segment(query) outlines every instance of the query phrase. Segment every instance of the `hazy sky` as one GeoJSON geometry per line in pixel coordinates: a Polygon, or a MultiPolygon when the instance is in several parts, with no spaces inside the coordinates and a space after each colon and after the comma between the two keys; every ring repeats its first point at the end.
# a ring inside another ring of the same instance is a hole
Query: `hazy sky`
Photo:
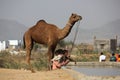
{"type": "Polygon", "coordinates": [[[0,19],[16,20],[17,21],[20,23],[24,24],[25,26],[29,27],[35,24],[38,20],[43,19],[47,21],[48,23],[52,23],[55,24],[61,28],[63,28],[66,23],[67,23],[68,19],[71,14],[72,13],[76,13],[82,16],[83,18],[83,20],[81,22],[81,28],[85,28],[92,29],[90,28],[100,27],[105,24],[107,24],[107,23],[115,20],[120,19],[120,0],[0,0],[0,19]]]}

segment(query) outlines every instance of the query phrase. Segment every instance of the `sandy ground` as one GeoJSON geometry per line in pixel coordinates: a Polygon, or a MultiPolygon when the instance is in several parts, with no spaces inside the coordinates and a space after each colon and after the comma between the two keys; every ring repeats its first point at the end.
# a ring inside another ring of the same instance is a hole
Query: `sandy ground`
{"type": "Polygon", "coordinates": [[[103,77],[97,76],[87,76],[83,74],[77,72],[70,69],[60,70],[46,71],[38,71],[35,73],[31,73],[30,71],[20,70],[10,69],[6,69],[0,68],[0,80],[120,80],[120,76],[107,76],[103,77]]]}
{"type": "Polygon", "coordinates": [[[8,69],[0,69],[0,80],[73,80],[73,78],[68,74],[67,73],[67,72],[63,70],[59,70],[47,71],[37,71],[36,73],[32,73],[29,71],[22,70],[8,69]]]}

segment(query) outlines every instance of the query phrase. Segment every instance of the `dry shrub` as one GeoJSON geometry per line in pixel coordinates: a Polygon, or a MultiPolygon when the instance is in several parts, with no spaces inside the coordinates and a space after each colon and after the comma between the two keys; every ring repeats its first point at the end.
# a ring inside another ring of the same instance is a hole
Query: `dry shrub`
{"type": "MultiPolygon", "coordinates": [[[[26,55],[25,57],[25,55],[21,55],[22,53],[17,54],[19,55],[12,55],[8,52],[7,51],[4,51],[0,52],[0,67],[3,68],[18,69],[24,69],[22,68],[27,69],[28,69],[29,66],[27,64],[25,60],[26,55]]],[[[47,61],[46,63],[47,60],[45,54],[39,53],[32,52],[34,53],[31,55],[32,57],[31,63],[34,69],[39,70],[45,70],[47,67],[47,61]]]]}

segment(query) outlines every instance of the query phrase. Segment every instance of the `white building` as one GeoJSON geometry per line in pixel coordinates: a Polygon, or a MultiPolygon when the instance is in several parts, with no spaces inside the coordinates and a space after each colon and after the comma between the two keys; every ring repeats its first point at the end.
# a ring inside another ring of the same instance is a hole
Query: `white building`
{"type": "Polygon", "coordinates": [[[21,40],[10,40],[6,41],[0,41],[0,51],[5,50],[7,48],[12,50],[13,49],[19,48],[21,45],[21,40]]]}
{"type": "Polygon", "coordinates": [[[16,47],[17,45],[18,47],[18,40],[9,40],[9,46],[11,49],[15,49],[16,47]]]}
{"type": "Polygon", "coordinates": [[[7,49],[6,48],[6,42],[4,41],[0,41],[0,51],[7,49]]]}

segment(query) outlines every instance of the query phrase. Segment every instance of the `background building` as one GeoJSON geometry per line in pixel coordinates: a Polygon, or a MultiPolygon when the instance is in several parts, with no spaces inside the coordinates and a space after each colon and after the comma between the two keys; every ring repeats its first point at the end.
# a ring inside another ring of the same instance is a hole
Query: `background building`
{"type": "Polygon", "coordinates": [[[7,41],[0,41],[0,51],[8,49],[9,50],[17,49],[21,48],[22,44],[21,40],[9,40],[7,41]]]}
{"type": "Polygon", "coordinates": [[[96,35],[94,38],[94,51],[103,52],[101,51],[106,51],[115,52],[117,47],[117,37],[116,35],[116,39],[96,39],[96,35]]]}

